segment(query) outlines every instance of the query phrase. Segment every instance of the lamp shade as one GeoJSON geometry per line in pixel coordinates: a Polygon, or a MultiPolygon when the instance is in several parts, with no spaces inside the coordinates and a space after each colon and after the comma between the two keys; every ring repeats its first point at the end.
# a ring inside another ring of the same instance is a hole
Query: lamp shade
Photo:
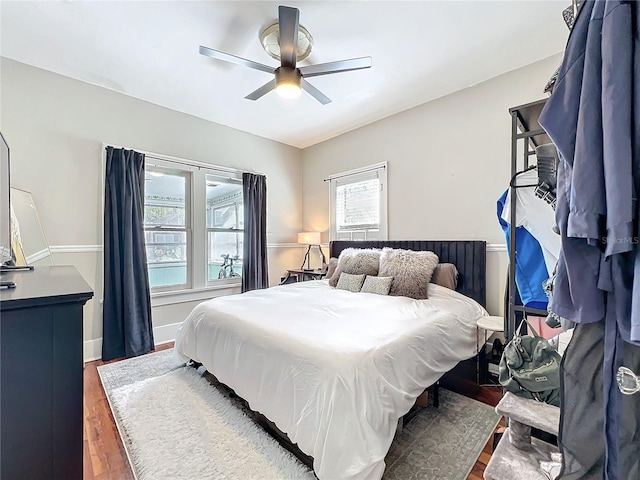
{"type": "Polygon", "coordinates": [[[297,243],[301,244],[312,245],[320,245],[321,241],[321,236],[320,232],[302,232],[298,234],[298,239],[297,243]]]}
{"type": "Polygon", "coordinates": [[[282,97],[287,98],[294,98],[300,95],[301,91],[301,75],[297,69],[285,67],[275,69],[276,93],[282,97]]]}
{"type": "Polygon", "coordinates": [[[293,83],[285,82],[280,82],[276,87],[276,93],[280,96],[287,99],[292,99],[298,97],[301,93],[301,87],[293,83]]]}

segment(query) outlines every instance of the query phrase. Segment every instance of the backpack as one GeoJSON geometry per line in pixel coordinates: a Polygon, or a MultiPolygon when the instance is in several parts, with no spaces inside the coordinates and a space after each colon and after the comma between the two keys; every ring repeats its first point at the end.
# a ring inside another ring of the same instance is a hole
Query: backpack
{"type": "Polygon", "coordinates": [[[561,356],[549,343],[546,339],[540,337],[533,327],[524,318],[516,330],[512,340],[505,345],[499,366],[499,382],[507,391],[524,398],[533,399],[560,407],[560,366],[561,356]],[[521,333],[522,325],[526,322],[533,336],[523,336],[521,333]]]}

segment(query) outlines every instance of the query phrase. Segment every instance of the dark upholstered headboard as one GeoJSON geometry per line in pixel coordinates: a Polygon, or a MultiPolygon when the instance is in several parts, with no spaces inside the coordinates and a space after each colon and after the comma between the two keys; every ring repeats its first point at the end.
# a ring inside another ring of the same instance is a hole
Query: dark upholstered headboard
{"type": "Polygon", "coordinates": [[[445,240],[435,241],[406,241],[402,240],[374,241],[345,241],[341,240],[330,242],[329,248],[331,257],[338,257],[341,251],[347,248],[381,248],[386,247],[406,249],[416,251],[431,251],[438,255],[441,263],[451,263],[455,264],[459,272],[457,291],[475,300],[486,308],[486,241],[449,241],[445,240]]]}

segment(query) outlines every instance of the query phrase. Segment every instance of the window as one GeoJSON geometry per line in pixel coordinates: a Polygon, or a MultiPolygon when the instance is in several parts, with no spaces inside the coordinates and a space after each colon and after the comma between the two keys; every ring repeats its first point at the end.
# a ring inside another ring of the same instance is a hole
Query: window
{"type": "Polygon", "coordinates": [[[188,255],[191,234],[188,196],[190,183],[188,172],[178,172],[155,167],[147,167],[145,173],[145,190],[144,223],[146,250],[150,287],[188,287],[190,283],[188,255]]]}
{"type": "Polygon", "coordinates": [[[331,185],[331,232],[330,239],[335,240],[370,240],[387,238],[387,202],[386,185],[387,169],[386,164],[379,164],[361,169],[334,175],[329,178],[331,185]]]}
{"type": "Polygon", "coordinates": [[[207,273],[207,281],[214,281],[219,279],[240,277],[242,271],[242,259],[244,233],[243,228],[244,211],[242,182],[236,180],[207,175],[206,182],[207,250],[208,254],[207,273]]]}
{"type": "Polygon", "coordinates": [[[234,171],[228,173],[200,165],[154,158],[147,154],[145,173],[144,227],[149,278],[152,292],[197,289],[220,283],[239,284],[242,271],[243,231],[243,194],[241,174],[234,171]]]}

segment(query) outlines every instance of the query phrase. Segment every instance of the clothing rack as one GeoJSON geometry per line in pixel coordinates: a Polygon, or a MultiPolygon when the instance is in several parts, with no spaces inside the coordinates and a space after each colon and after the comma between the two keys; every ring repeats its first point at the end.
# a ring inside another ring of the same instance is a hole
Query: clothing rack
{"type": "Polygon", "coordinates": [[[510,181],[510,188],[515,189],[520,188],[537,187],[537,182],[536,184],[532,184],[518,185],[516,183],[517,178],[519,175],[529,171],[536,168],[536,165],[532,165],[520,171],[513,175],[510,181]]]}
{"type": "MultiPolygon", "coordinates": [[[[518,174],[533,168],[535,160],[535,147],[552,142],[538,122],[538,118],[547,100],[543,99],[538,101],[511,108],[509,112],[512,118],[511,141],[511,162],[510,169],[511,177],[510,188],[514,184],[518,174]]],[[[517,202],[516,195],[512,194],[510,198],[510,221],[509,264],[506,293],[505,318],[505,337],[507,342],[511,339],[517,325],[526,314],[546,316],[548,311],[522,305],[520,299],[516,284],[516,223],[517,216],[516,212],[517,202]]]]}

